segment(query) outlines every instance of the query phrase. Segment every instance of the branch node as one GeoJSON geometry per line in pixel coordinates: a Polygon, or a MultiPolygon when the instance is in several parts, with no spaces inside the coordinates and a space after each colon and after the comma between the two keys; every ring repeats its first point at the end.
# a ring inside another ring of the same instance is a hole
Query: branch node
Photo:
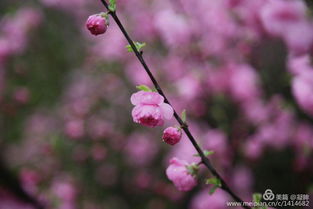
{"type": "Polygon", "coordinates": [[[182,125],[181,123],[181,128],[183,129],[187,129],[188,128],[188,124],[185,122],[184,121],[182,125]]]}

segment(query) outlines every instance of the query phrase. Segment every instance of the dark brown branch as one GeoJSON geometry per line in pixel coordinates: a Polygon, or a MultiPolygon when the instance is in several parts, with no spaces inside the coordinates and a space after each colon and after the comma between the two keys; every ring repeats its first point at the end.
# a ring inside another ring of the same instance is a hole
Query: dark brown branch
{"type": "MultiPolygon", "coordinates": [[[[180,116],[177,113],[174,108],[174,116],[180,125],[197,151],[203,163],[216,178],[220,179],[221,183],[221,189],[222,189],[231,195],[234,200],[238,202],[243,202],[229,187],[223,179],[212,165],[210,161],[204,154],[202,150],[191,133],[186,123],[184,123],[180,116]]],[[[116,23],[127,40],[136,56],[144,68],[159,94],[163,96],[164,97],[164,101],[173,107],[171,104],[164,93],[162,89],[153,75],[146,63],[142,55],[137,49],[133,41],[130,37],[122,24],[119,19],[116,13],[116,12],[109,11],[109,7],[106,1],[105,0],[101,0],[102,3],[106,8],[116,23]]],[[[251,208],[247,206],[243,206],[244,208],[249,209],[251,208]]]]}

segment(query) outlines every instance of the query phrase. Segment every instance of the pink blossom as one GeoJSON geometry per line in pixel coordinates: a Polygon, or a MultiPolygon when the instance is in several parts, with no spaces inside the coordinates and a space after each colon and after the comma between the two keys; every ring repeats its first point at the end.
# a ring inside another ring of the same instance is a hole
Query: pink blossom
{"type": "Polygon", "coordinates": [[[242,106],[243,111],[248,120],[254,123],[255,124],[259,124],[263,122],[268,118],[270,114],[268,109],[266,105],[264,105],[262,101],[258,99],[257,100],[253,100],[248,102],[243,103],[242,106]]]}
{"type": "Polygon", "coordinates": [[[20,178],[24,189],[31,194],[33,194],[36,192],[37,192],[38,187],[38,183],[42,180],[40,175],[39,174],[39,173],[34,170],[29,169],[27,168],[23,168],[20,173],[20,178]]]}
{"type": "Polygon", "coordinates": [[[105,18],[98,14],[94,14],[96,15],[92,15],[87,19],[86,26],[90,32],[94,35],[97,35],[105,33],[107,29],[107,25],[108,26],[105,18]]]}
{"type": "Polygon", "coordinates": [[[155,27],[160,31],[160,35],[169,46],[178,46],[182,44],[186,44],[189,41],[190,37],[190,26],[184,17],[178,14],[173,11],[168,9],[169,10],[163,10],[156,15],[155,22],[155,27]]]}
{"type": "Polygon", "coordinates": [[[83,136],[85,132],[84,123],[84,122],[85,121],[77,119],[79,120],[72,120],[66,123],[65,128],[65,133],[70,137],[74,139],[75,139],[79,138],[83,136]]]}
{"type": "Polygon", "coordinates": [[[253,68],[248,65],[235,65],[231,66],[231,72],[229,80],[230,80],[230,90],[233,97],[238,100],[242,102],[246,102],[258,97],[260,93],[259,94],[258,81],[258,76],[256,72],[253,68]]]}
{"type": "Polygon", "coordinates": [[[288,47],[293,55],[303,55],[310,51],[312,49],[313,41],[313,24],[306,22],[302,22],[295,25],[291,26],[289,30],[285,33],[283,37],[288,47]]]}
{"type": "Polygon", "coordinates": [[[227,155],[228,151],[229,153],[227,146],[227,138],[223,132],[217,129],[211,129],[206,133],[205,138],[205,145],[204,143],[205,148],[209,150],[212,150],[216,153],[214,154],[219,154],[220,156],[227,155]]]}
{"type": "Polygon", "coordinates": [[[94,145],[93,146],[91,149],[91,154],[94,160],[99,161],[105,159],[105,158],[107,154],[107,149],[105,147],[98,144],[94,145]]]}
{"type": "Polygon", "coordinates": [[[298,126],[295,130],[295,136],[292,138],[293,142],[293,146],[300,152],[301,152],[306,148],[313,148],[313,131],[311,125],[306,123],[302,123],[298,125],[298,126]]]}
{"type": "Polygon", "coordinates": [[[232,175],[233,177],[233,184],[235,189],[236,187],[236,191],[237,191],[248,199],[250,198],[250,196],[253,184],[253,175],[251,170],[247,167],[245,167],[240,165],[234,169],[234,171],[232,175]]]}
{"type": "Polygon", "coordinates": [[[201,87],[200,86],[198,81],[197,83],[197,78],[195,78],[195,76],[188,74],[186,74],[186,76],[178,80],[176,86],[177,84],[177,89],[181,95],[185,98],[190,100],[194,99],[197,95],[199,95],[201,91],[201,87]]]}
{"type": "Polygon", "coordinates": [[[288,60],[288,68],[289,72],[295,75],[300,74],[303,72],[308,71],[313,71],[311,64],[310,56],[309,55],[305,55],[303,56],[299,56],[293,57],[295,56],[290,56],[288,60]]]}
{"type": "Polygon", "coordinates": [[[40,0],[43,5],[49,7],[51,7],[63,10],[68,11],[72,13],[77,15],[81,14],[85,9],[86,11],[86,4],[87,2],[83,0],[69,0],[65,1],[61,0],[40,0]]]}
{"type": "Polygon", "coordinates": [[[230,199],[228,194],[225,192],[221,190],[216,190],[213,195],[208,195],[208,191],[207,189],[195,195],[191,202],[191,206],[190,209],[225,209],[226,207],[226,202],[230,199]]]}
{"type": "Polygon", "coordinates": [[[265,30],[270,34],[276,36],[280,36],[287,32],[288,28],[293,26],[293,25],[297,24],[305,19],[305,15],[306,9],[305,5],[303,1],[296,1],[274,0],[270,0],[260,9],[260,19],[262,23],[265,30]]]}
{"type": "Polygon", "coordinates": [[[182,135],[182,133],[181,129],[180,129],[173,127],[169,127],[165,129],[163,133],[163,137],[162,137],[165,143],[166,142],[168,144],[173,145],[177,144],[181,139],[182,135]]]}
{"type": "Polygon", "coordinates": [[[250,138],[246,143],[244,147],[244,150],[246,157],[252,160],[257,160],[263,153],[264,146],[263,143],[260,142],[260,140],[250,138]]]}
{"type": "Polygon", "coordinates": [[[224,133],[221,131],[217,129],[211,129],[203,136],[205,140],[203,144],[203,145],[205,149],[214,151],[214,155],[216,159],[221,165],[225,166],[229,165],[231,154],[232,156],[232,153],[228,146],[227,139],[224,133]]]}
{"type": "Polygon", "coordinates": [[[212,90],[212,93],[225,93],[229,88],[229,76],[231,73],[231,69],[230,71],[229,67],[223,67],[217,68],[213,67],[215,68],[210,68],[208,71],[208,85],[211,92],[212,90]]]}
{"type": "Polygon", "coordinates": [[[16,101],[22,104],[26,104],[29,100],[30,96],[30,92],[29,92],[28,88],[22,87],[20,88],[18,88],[14,93],[14,97],[16,101]]]}
{"type": "MultiPolygon", "coordinates": [[[[111,29],[106,32],[107,33],[105,37],[105,38],[99,40],[97,39],[93,45],[91,51],[92,49],[92,53],[93,57],[100,59],[104,59],[110,61],[120,61],[124,59],[125,57],[125,45],[127,45],[127,41],[125,41],[123,36],[121,35],[119,30],[117,26],[113,24],[110,28],[111,29]]],[[[91,38],[91,35],[87,37],[91,38]]]]}
{"type": "Polygon", "coordinates": [[[35,207],[34,207],[30,204],[24,203],[18,200],[17,200],[10,198],[1,198],[0,207],[0,209],[35,209],[35,207]]]}
{"type": "MultiPolygon", "coordinates": [[[[129,61],[125,67],[126,68],[125,71],[126,76],[135,84],[138,85],[144,84],[145,85],[149,85],[151,81],[150,81],[149,77],[148,77],[143,73],[142,72],[142,67],[140,63],[136,60],[132,60],[130,63],[129,61]]],[[[148,58],[147,60],[149,60],[148,58]]]]}
{"type": "Polygon", "coordinates": [[[35,28],[40,24],[42,17],[40,11],[29,7],[25,7],[20,9],[16,12],[14,16],[8,16],[2,19],[1,24],[0,35],[1,33],[0,42],[0,59],[8,56],[14,54],[18,54],[24,51],[27,45],[28,40],[27,35],[35,28]]]}
{"type": "Polygon", "coordinates": [[[173,115],[173,110],[171,106],[165,103],[164,102],[164,97],[159,94],[155,92],[150,92],[140,91],[136,93],[134,93],[131,97],[131,103],[135,106],[132,111],[132,115],[134,122],[147,126],[153,127],[158,126],[162,126],[164,123],[164,119],[171,119],[173,115]]]}
{"type": "Polygon", "coordinates": [[[182,137],[181,141],[172,148],[170,153],[165,161],[166,164],[170,158],[176,157],[189,163],[195,162],[199,162],[199,157],[193,156],[197,151],[196,150],[192,145],[192,144],[188,139],[188,137],[184,134],[182,137]]]}
{"type": "Polygon", "coordinates": [[[300,107],[306,112],[311,115],[313,115],[313,99],[312,95],[313,91],[313,71],[306,71],[305,73],[301,73],[301,75],[295,76],[292,82],[292,91],[295,98],[300,107]]]}
{"type": "Polygon", "coordinates": [[[69,201],[74,201],[76,197],[77,193],[76,189],[72,183],[64,181],[56,180],[53,185],[52,187],[52,191],[54,192],[57,197],[66,202],[69,201]]]}
{"type": "Polygon", "coordinates": [[[150,163],[155,157],[158,151],[158,147],[155,140],[150,140],[151,136],[140,134],[134,133],[129,137],[125,147],[126,160],[132,165],[139,166],[144,166],[150,163]]]}
{"type": "Polygon", "coordinates": [[[260,18],[264,28],[268,34],[275,36],[281,37],[286,43],[292,54],[299,55],[303,54],[307,52],[311,49],[313,42],[313,30],[312,25],[306,18],[306,7],[303,1],[296,1],[274,0],[270,0],[265,5],[260,12],[260,18]]]}
{"type": "Polygon", "coordinates": [[[178,190],[183,191],[188,191],[192,189],[197,183],[197,182],[194,176],[191,175],[187,169],[188,164],[186,161],[180,160],[176,158],[172,158],[170,161],[170,166],[167,168],[166,173],[167,177],[172,181],[178,190]]]}

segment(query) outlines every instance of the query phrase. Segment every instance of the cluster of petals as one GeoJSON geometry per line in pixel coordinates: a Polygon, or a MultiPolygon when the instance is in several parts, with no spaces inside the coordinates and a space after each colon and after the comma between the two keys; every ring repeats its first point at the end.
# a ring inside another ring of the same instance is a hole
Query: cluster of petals
{"type": "Polygon", "coordinates": [[[169,179],[173,182],[176,188],[180,191],[187,191],[191,190],[195,185],[196,187],[197,182],[195,178],[192,174],[190,174],[187,168],[188,164],[189,165],[186,161],[175,158],[173,158],[170,160],[170,164],[166,171],[166,174],[169,179]]]}
{"type": "Polygon", "coordinates": [[[304,54],[308,52],[312,49],[313,41],[313,28],[311,23],[306,16],[306,7],[304,1],[290,0],[292,1],[278,0],[269,0],[262,8],[260,12],[260,19],[262,24],[264,28],[267,33],[273,36],[279,37],[283,39],[293,55],[298,55],[304,54]]]}
{"type": "Polygon", "coordinates": [[[167,119],[171,119],[173,115],[173,109],[169,104],[165,103],[164,102],[164,97],[159,94],[155,92],[152,92],[141,91],[134,93],[131,97],[131,103],[135,106],[132,111],[133,122],[137,123],[150,127],[161,126],[164,124],[164,120],[167,119]]]}

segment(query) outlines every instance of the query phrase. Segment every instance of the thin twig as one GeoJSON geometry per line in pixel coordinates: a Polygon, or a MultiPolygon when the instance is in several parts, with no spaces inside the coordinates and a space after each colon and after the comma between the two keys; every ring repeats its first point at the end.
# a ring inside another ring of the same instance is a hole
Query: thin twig
{"type": "MultiPolygon", "coordinates": [[[[118,17],[115,11],[113,12],[109,10],[109,6],[105,0],[100,0],[109,12],[109,13],[112,17],[116,23],[127,40],[136,56],[144,68],[159,94],[163,96],[164,97],[164,101],[169,104],[173,108],[174,112],[174,116],[195,148],[200,156],[203,163],[216,178],[220,179],[221,183],[221,187],[219,187],[231,195],[234,200],[238,202],[243,203],[243,202],[229,187],[220,175],[212,165],[210,161],[204,154],[202,150],[191,133],[188,127],[188,126],[181,118],[177,113],[167,98],[162,89],[153,75],[145,61],[142,55],[137,49],[133,41],[128,34],[118,17]]],[[[242,207],[247,209],[251,209],[250,207],[246,206],[242,206],[242,207]]]]}

